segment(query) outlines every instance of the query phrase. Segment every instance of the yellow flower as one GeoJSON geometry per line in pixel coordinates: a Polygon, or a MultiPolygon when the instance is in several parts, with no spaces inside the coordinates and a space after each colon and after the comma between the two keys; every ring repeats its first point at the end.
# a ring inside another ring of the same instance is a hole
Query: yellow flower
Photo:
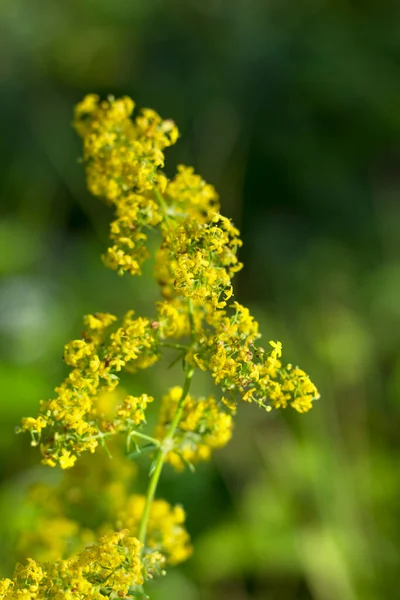
{"type": "MultiPolygon", "coordinates": [[[[223,406],[220,406],[214,397],[196,399],[189,395],[185,402],[182,417],[175,435],[173,448],[166,455],[165,460],[179,470],[183,468],[186,463],[193,463],[210,459],[211,451],[225,446],[231,438],[233,424],[232,415],[227,413],[223,406]]],[[[156,437],[160,440],[164,439],[168,426],[176,411],[178,403],[182,395],[182,388],[177,386],[170,389],[168,394],[163,397],[158,424],[156,430],[156,437]]]]}
{"type": "Polygon", "coordinates": [[[32,432],[39,433],[47,426],[47,422],[46,421],[42,416],[40,416],[36,418],[31,417],[23,418],[22,421],[22,428],[24,431],[28,430],[32,432]]]}
{"type": "Polygon", "coordinates": [[[75,462],[77,457],[73,455],[68,451],[64,449],[63,449],[59,458],[59,462],[62,469],[66,469],[71,467],[73,466],[75,462]]]}

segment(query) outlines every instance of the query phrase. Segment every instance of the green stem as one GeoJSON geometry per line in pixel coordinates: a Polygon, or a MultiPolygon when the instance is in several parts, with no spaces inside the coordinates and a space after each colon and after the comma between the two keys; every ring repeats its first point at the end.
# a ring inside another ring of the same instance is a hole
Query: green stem
{"type": "Polygon", "coordinates": [[[151,505],[153,501],[164,463],[166,454],[170,451],[171,444],[170,443],[173,438],[183,412],[185,401],[188,395],[193,377],[194,369],[190,365],[187,370],[181,397],[178,403],[177,409],[175,413],[166,435],[160,445],[155,461],[155,466],[151,476],[146,495],[145,507],[142,516],[139,528],[138,538],[144,545],[146,538],[147,528],[151,505]]]}
{"type": "MultiPolygon", "coordinates": [[[[182,415],[184,407],[190,388],[194,372],[194,368],[186,363],[185,373],[186,373],[181,397],[178,403],[176,411],[164,438],[160,443],[155,459],[154,468],[151,472],[149,484],[147,490],[144,509],[139,526],[138,537],[139,541],[144,545],[146,540],[147,530],[151,506],[154,499],[166,456],[171,449],[171,444],[182,415]]],[[[162,345],[172,347],[175,349],[189,351],[193,345],[195,341],[194,323],[192,302],[190,298],[188,300],[188,313],[189,317],[191,345],[188,347],[177,344],[161,343],[162,345]]],[[[171,229],[171,223],[166,203],[162,195],[156,187],[155,194],[157,199],[164,214],[167,226],[171,229]]]]}
{"type": "Polygon", "coordinates": [[[169,228],[171,224],[170,219],[168,212],[168,208],[164,198],[160,191],[156,188],[154,189],[155,195],[156,197],[159,202],[165,217],[166,222],[168,225],[169,228]]]}
{"type": "Polygon", "coordinates": [[[131,431],[129,434],[130,436],[134,436],[149,442],[156,446],[160,446],[160,441],[150,436],[144,434],[140,432],[135,431],[131,431]]]}
{"type": "MultiPolygon", "coordinates": [[[[137,431],[131,431],[127,434],[130,436],[134,436],[149,442],[158,447],[160,444],[159,440],[147,435],[137,431]]],[[[113,436],[122,432],[118,431],[114,431],[112,432],[100,432],[99,434],[83,439],[84,442],[88,442],[92,440],[97,439],[103,440],[105,438],[113,436]]]]}
{"type": "Polygon", "coordinates": [[[194,322],[193,309],[192,298],[188,297],[188,314],[190,327],[191,345],[193,345],[195,341],[195,326],[194,322]]]}

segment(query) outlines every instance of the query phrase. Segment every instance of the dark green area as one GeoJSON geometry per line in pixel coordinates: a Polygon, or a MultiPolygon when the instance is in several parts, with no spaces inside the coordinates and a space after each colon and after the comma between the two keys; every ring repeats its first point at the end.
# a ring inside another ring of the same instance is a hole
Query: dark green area
{"type": "MultiPolygon", "coordinates": [[[[335,0],[201,0],[68,0],[4,0],[0,5],[1,220],[0,225],[0,350],[1,558],[4,574],[13,560],[13,532],[27,517],[16,508],[27,483],[39,476],[38,455],[25,438],[13,436],[20,416],[35,413],[39,398],[46,398],[63,375],[62,344],[80,334],[81,315],[99,310],[121,313],[131,307],[146,315],[155,294],[149,266],[143,279],[121,278],[103,267],[99,257],[106,247],[110,211],[86,192],[78,139],[70,126],[73,105],[88,92],[132,95],[138,106],[149,106],[177,122],[183,137],[167,154],[167,171],[170,176],[179,162],[190,164],[220,191],[223,210],[240,226],[245,244],[241,255],[246,267],[236,280],[236,299],[251,306],[267,339],[282,339],[287,358],[310,372],[323,397],[305,417],[287,412],[268,416],[250,405],[242,408],[233,442],[195,475],[166,473],[161,494],[185,505],[196,551],[192,559],[154,586],[154,600],[372,600],[397,597],[400,544],[399,494],[400,282],[400,6],[394,2],[335,0]]],[[[160,395],[163,385],[145,372],[136,386],[160,395]]],[[[169,372],[167,385],[180,383],[179,367],[169,372]]]]}

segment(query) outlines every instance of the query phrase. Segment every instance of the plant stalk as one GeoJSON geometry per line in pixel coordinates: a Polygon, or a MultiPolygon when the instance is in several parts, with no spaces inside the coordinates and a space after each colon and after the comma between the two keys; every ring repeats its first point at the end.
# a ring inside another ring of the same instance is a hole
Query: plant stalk
{"type": "Polygon", "coordinates": [[[175,413],[166,435],[162,441],[156,455],[154,471],[151,476],[146,495],[145,507],[142,516],[139,528],[138,537],[139,541],[145,544],[148,523],[151,505],[153,501],[164,463],[166,455],[170,449],[170,442],[173,438],[178,425],[181,418],[185,402],[189,392],[194,371],[193,367],[189,366],[187,370],[181,397],[178,403],[177,409],[175,413]]]}

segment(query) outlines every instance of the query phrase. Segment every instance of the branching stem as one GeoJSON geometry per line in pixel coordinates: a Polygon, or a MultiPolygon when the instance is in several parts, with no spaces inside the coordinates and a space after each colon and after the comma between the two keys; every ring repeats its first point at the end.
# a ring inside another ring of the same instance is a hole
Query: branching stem
{"type": "MultiPolygon", "coordinates": [[[[165,460],[165,456],[171,449],[173,439],[181,418],[186,400],[189,393],[194,372],[194,368],[186,362],[185,373],[185,380],[183,385],[182,394],[177,406],[176,411],[164,438],[160,443],[156,456],[153,471],[151,472],[149,484],[147,490],[144,510],[141,519],[139,527],[138,538],[143,544],[145,544],[150,511],[165,460]]],[[[194,337],[193,327],[194,321],[191,301],[189,298],[188,303],[188,310],[191,333],[191,338],[193,343],[194,337]]]]}
{"type": "Polygon", "coordinates": [[[129,434],[130,436],[137,437],[145,441],[147,441],[151,443],[156,446],[159,446],[160,444],[159,440],[156,439],[150,436],[149,436],[137,431],[131,431],[129,434]]]}
{"type": "Polygon", "coordinates": [[[186,371],[186,375],[182,392],[174,417],[164,438],[161,443],[156,456],[154,469],[150,478],[146,496],[145,506],[139,527],[138,538],[143,544],[145,543],[148,523],[151,505],[153,501],[164,463],[166,455],[171,448],[171,440],[173,440],[174,435],[182,415],[185,402],[189,392],[194,371],[193,367],[189,367],[186,371]]]}

